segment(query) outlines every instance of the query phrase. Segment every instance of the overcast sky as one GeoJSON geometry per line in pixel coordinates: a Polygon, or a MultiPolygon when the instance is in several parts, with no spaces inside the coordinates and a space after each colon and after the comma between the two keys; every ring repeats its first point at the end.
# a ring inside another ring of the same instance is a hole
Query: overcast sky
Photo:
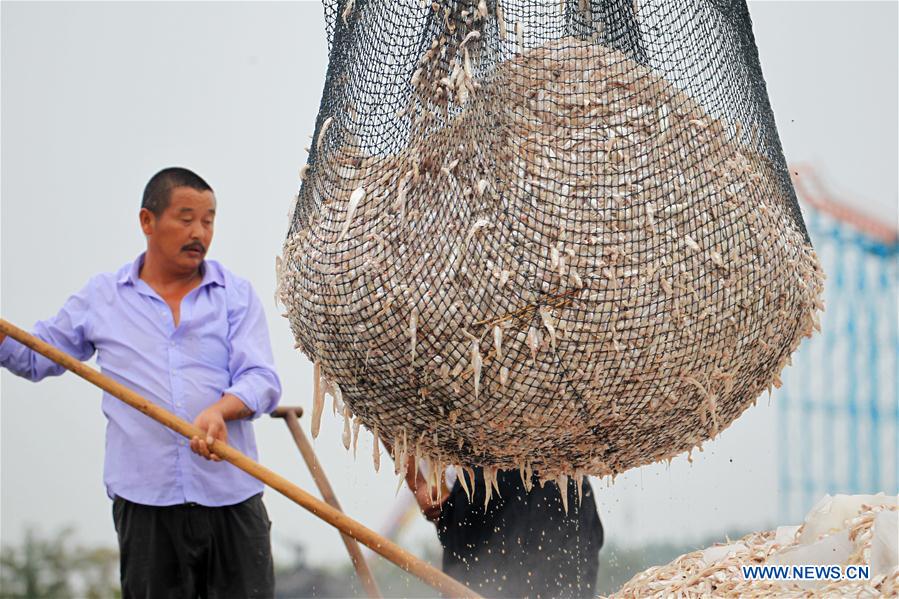
{"type": "MultiPolygon", "coordinates": [[[[276,361],[286,390],[281,404],[310,406],[311,364],[294,350],[289,330],[273,302],[274,262],[286,231],[288,211],[317,112],[327,60],[321,4],[316,2],[240,3],[36,3],[2,2],[2,73],[0,105],[0,211],[0,315],[25,328],[51,315],[94,273],[116,269],[144,249],[137,218],[141,190],[149,176],[165,165],[185,165],[210,181],[219,200],[216,235],[209,255],[252,282],[266,306],[276,361]]],[[[750,4],[764,72],[788,162],[812,162],[836,190],[861,209],[895,225],[897,218],[897,4],[890,2],[754,2],[750,4]]],[[[102,482],[104,424],[97,390],[70,374],[34,385],[4,372],[0,375],[0,532],[3,542],[16,542],[28,523],[39,523],[45,532],[72,523],[83,541],[115,545],[115,535],[102,482]]],[[[690,464],[680,457],[670,466],[648,466],[619,477],[613,486],[594,482],[608,540],[626,543],[665,539],[687,541],[736,529],[763,529],[777,524],[775,410],[764,401],[750,410],[690,464]]],[[[381,528],[395,508],[396,483],[388,466],[375,475],[370,462],[370,435],[361,438],[358,461],[341,448],[339,419],[326,416],[315,447],[347,513],[372,527],[381,528]]],[[[343,560],[345,551],[333,530],[270,490],[265,497],[272,517],[276,556],[288,559],[287,542],[304,542],[315,562],[343,560]]],[[[262,418],[256,426],[262,462],[307,489],[315,489],[282,422],[262,418]]],[[[436,539],[428,525],[419,519],[403,540],[414,550],[436,539]]]]}

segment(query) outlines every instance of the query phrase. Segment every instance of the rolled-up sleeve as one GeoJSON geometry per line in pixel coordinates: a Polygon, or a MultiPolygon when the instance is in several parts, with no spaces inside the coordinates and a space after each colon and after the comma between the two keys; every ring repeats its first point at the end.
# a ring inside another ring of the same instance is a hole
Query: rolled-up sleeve
{"type": "MultiPolygon", "coordinates": [[[[49,319],[37,322],[34,327],[32,334],[43,341],[83,361],[89,359],[96,349],[89,338],[89,323],[92,280],[79,292],[69,297],[57,315],[49,319]]],[[[17,375],[32,381],[38,381],[48,376],[55,376],[63,373],[66,369],[15,340],[8,337],[0,345],[0,365],[17,375]]]]}
{"type": "Polygon", "coordinates": [[[269,413],[277,407],[281,393],[281,384],[274,367],[274,363],[265,315],[260,301],[249,283],[241,280],[232,291],[229,309],[229,340],[230,348],[229,367],[231,378],[231,385],[223,393],[235,395],[253,412],[253,418],[269,413]]]}

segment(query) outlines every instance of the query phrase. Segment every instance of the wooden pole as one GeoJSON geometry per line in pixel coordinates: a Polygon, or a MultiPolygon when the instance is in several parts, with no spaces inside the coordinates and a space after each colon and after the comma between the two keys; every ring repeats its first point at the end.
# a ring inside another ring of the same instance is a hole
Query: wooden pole
{"type": "MultiPolygon", "coordinates": [[[[231,446],[215,441],[210,448],[220,457],[271,487],[321,519],[364,544],[401,568],[448,596],[480,598],[474,591],[370,529],[305,491],[281,476],[251,459],[231,446]]],[[[197,427],[178,417],[114,380],[10,323],[0,317],[0,332],[16,340],[62,366],[157,421],[187,438],[201,437],[206,433],[197,427]]]]}
{"type": "MultiPolygon", "coordinates": [[[[287,426],[325,502],[338,510],[342,511],[340,504],[324,472],[311,444],[299,424],[299,418],[302,414],[302,407],[278,407],[272,412],[271,417],[284,419],[287,426]]],[[[381,597],[380,591],[357,542],[350,536],[341,532],[340,535],[349,554],[356,572],[368,596],[377,599],[381,597]]]]}

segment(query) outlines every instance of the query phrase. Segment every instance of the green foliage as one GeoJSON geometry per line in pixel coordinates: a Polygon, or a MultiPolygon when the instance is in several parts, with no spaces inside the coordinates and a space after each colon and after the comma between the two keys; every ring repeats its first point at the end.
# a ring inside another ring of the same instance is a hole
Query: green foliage
{"type": "MultiPolygon", "coordinates": [[[[343,598],[366,597],[364,590],[348,557],[337,565],[330,567],[312,566],[307,563],[303,546],[293,543],[294,553],[293,562],[276,565],[276,599],[294,599],[298,597],[333,598],[343,598]]],[[[382,594],[386,598],[404,598],[413,597],[417,599],[440,598],[439,593],[427,585],[376,554],[369,553],[366,558],[382,594]]],[[[434,544],[427,544],[415,553],[439,569],[440,565],[440,547],[434,544]]]]}
{"type": "MultiPolygon", "coordinates": [[[[117,599],[121,597],[118,578],[118,552],[115,548],[85,547],[75,543],[73,529],[67,528],[50,535],[42,535],[30,527],[19,545],[12,546],[5,544],[0,551],[0,599],[117,599]]],[[[276,565],[276,597],[293,599],[297,597],[365,597],[362,588],[348,559],[330,567],[314,566],[308,563],[302,546],[294,543],[294,556],[290,563],[276,565]]],[[[636,574],[652,566],[666,564],[681,555],[725,540],[719,537],[688,544],[656,543],[634,547],[623,547],[610,542],[600,553],[600,568],[596,594],[605,595],[615,591],[636,574]]],[[[369,554],[368,560],[384,597],[437,598],[439,594],[416,578],[376,555],[369,554]]],[[[440,568],[440,549],[436,542],[425,543],[415,552],[436,567],[440,568]]],[[[726,535],[729,538],[741,538],[742,533],[726,535]]]]}
{"type": "Polygon", "coordinates": [[[121,597],[118,579],[118,550],[103,547],[87,548],[76,545],[72,539],[74,533],[70,527],[49,535],[42,535],[33,528],[28,528],[20,545],[14,546],[4,544],[0,552],[0,599],[69,599],[73,597],[81,597],[85,599],[116,599],[121,597]]]}

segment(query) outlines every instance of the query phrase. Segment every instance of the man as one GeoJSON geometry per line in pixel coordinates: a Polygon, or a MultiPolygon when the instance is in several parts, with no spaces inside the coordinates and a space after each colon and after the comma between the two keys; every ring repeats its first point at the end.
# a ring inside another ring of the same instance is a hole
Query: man
{"type": "MultiPolygon", "coordinates": [[[[113,499],[113,517],[119,540],[122,590],[124,598],[272,597],[274,583],[267,513],[261,499],[262,484],[209,451],[213,442],[227,443],[256,459],[256,445],[250,420],[274,409],[280,397],[280,382],[275,371],[263,309],[248,281],[237,277],[216,262],[204,259],[213,238],[216,201],[210,186],[196,174],[184,168],[166,168],[152,177],[145,188],[139,218],[146,241],[146,251],[117,272],[94,276],[81,291],[70,297],[54,318],[36,323],[34,335],[84,361],[97,352],[100,371],[204,430],[204,436],[189,441],[106,393],[101,403],[107,422],[104,480],[109,497],[113,499]]],[[[63,373],[63,368],[0,334],[0,365],[32,381],[63,373]]]]}
{"type": "Polygon", "coordinates": [[[437,533],[443,549],[442,570],[485,597],[579,598],[592,597],[599,566],[599,551],[603,543],[603,531],[589,482],[585,481],[579,495],[575,481],[569,480],[567,490],[567,513],[562,502],[559,487],[551,481],[541,485],[535,476],[530,491],[526,489],[518,472],[500,471],[497,478],[498,488],[485,508],[486,486],[482,469],[475,469],[475,483],[467,476],[468,488],[474,490],[470,501],[460,482],[456,480],[451,491],[442,488],[439,501],[434,502],[427,484],[411,459],[405,477],[424,515],[437,525],[437,533]]]}

